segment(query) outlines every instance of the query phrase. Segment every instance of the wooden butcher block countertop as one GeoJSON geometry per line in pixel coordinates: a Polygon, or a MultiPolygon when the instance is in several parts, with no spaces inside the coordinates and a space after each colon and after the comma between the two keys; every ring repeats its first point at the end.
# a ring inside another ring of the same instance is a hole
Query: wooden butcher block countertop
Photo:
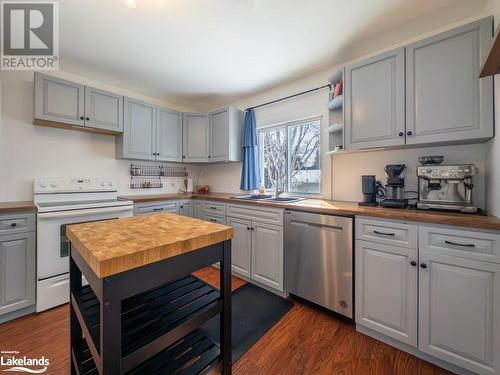
{"type": "Polygon", "coordinates": [[[233,238],[233,228],[223,225],[199,220],[167,213],[148,215],[112,220],[69,225],[66,230],[67,236],[72,245],[72,250],[76,250],[83,258],[99,278],[103,278],[118,273],[186,253],[233,238]]]}
{"type": "Polygon", "coordinates": [[[357,202],[353,202],[333,201],[321,199],[307,199],[296,202],[290,203],[248,200],[235,199],[234,196],[243,195],[236,193],[210,193],[206,194],[165,194],[143,195],[135,195],[120,197],[132,200],[137,203],[142,202],[157,201],[174,199],[202,199],[244,205],[254,205],[288,209],[299,211],[310,212],[324,214],[377,217],[381,218],[457,226],[483,229],[500,230],[500,219],[492,215],[474,214],[469,214],[410,209],[404,209],[377,207],[359,206],[357,202]]]}
{"type": "Polygon", "coordinates": [[[14,201],[12,202],[0,202],[0,213],[25,212],[32,212],[36,211],[36,207],[33,201],[14,201]]]}

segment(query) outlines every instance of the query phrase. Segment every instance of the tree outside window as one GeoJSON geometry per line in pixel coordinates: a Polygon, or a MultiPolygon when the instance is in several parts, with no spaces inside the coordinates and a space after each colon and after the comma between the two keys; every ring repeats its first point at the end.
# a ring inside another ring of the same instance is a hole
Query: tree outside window
{"type": "Polygon", "coordinates": [[[261,152],[260,153],[263,182],[266,190],[276,190],[277,185],[279,191],[284,191],[305,194],[319,194],[321,174],[320,163],[320,120],[296,123],[274,128],[269,128],[259,131],[261,152]]]}

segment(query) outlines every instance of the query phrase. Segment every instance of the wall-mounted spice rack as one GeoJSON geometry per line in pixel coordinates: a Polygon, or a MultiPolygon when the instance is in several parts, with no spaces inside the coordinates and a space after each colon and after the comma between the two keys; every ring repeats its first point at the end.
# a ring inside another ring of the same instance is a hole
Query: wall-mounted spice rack
{"type": "Polygon", "coordinates": [[[176,166],[154,165],[131,164],[130,169],[130,176],[153,176],[176,177],[187,177],[187,171],[185,167],[181,166],[176,166]]]}
{"type": "Polygon", "coordinates": [[[143,177],[131,176],[130,181],[130,188],[133,189],[158,188],[162,188],[163,184],[160,177],[143,177]]]}

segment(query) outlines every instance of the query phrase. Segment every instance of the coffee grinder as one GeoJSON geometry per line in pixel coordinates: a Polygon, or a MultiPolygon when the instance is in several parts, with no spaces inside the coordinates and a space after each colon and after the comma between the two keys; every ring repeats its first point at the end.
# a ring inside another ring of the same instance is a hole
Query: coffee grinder
{"type": "Polygon", "coordinates": [[[377,198],[376,175],[362,175],[362,188],[363,200],[357,203],[361,206],[376,206],[377,204],[376,198],[377,198]]]}
{"type": "Polygon", "coordinates": [[[387,182],[385,188],[386,193],[386,197],[379,204],[384,207],[399,208],[406,208],[408,204],[408,200],[404,198],[404,180],[406,173],[406,165],[402,164],[398,164],[394,165],[385,165],[385,171],[387,175],[387,182]]]}

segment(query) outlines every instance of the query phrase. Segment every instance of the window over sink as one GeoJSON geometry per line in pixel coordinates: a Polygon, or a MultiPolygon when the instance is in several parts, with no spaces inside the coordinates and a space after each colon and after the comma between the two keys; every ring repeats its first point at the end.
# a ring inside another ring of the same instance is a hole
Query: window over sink
{"type": "Polygon", "coordinates": [[[321,190],[320,145],[320,119],[293,122],[278,126],[258,129],[259,137],[259,151],[261,173],[266,190],[277,190],[285,192],[301,194],[320,194],[321,190]]]}

